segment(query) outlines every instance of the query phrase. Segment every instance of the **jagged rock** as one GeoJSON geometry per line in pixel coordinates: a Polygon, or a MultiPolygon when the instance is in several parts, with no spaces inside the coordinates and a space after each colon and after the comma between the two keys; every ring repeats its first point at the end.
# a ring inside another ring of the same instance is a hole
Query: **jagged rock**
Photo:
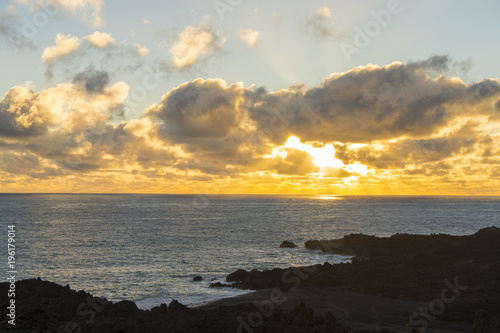
{"type": "Polygon", "coordinates": [[[176,300],[172,300],[170,304],[168,306],[168,310],[174,312],[183,312],[187,310],[188,309],[187,306],[184,305],[180,303],[176,300]]]}

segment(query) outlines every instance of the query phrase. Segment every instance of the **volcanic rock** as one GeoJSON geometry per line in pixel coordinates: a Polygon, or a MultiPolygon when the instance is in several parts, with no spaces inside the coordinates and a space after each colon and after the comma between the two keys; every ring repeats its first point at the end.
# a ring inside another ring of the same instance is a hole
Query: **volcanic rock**
{"type": "Polygon", "coordinates": [[[295,248],[298,246],[292,242],[291,242],[287,240],[286,240],[282,242],[279,247],[282,248],[295,248]]]}

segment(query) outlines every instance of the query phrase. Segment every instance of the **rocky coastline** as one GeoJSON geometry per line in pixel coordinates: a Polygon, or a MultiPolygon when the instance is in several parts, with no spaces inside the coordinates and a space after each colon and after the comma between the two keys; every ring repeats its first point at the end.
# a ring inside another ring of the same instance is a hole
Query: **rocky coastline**
{"type": "MultiPolygon", "coordinates": [[[[18,281],[16,300],[16,332],[310,332],[397,331],[395,324],[402,324],[407,332],[420,330],[426,317],[425,329],[436,319],[443,332],[465,332],[474,327],[474,332],[498,332],[500,307],[500,228],[490,227],[468,236],[397,234],[386,238],[357,234],[353,234],[332,240],[312,240],[305,243],[307,249],[354,256],[352,263],[328,264],[261,271],[236,271],[228,275],[226,281],[233,283],[234,288],[257,290],[254,294],[227,299],[197,308],[189,308],[173,300],[169,305],[163,304],[148,311],[138,309],[134,302],[126,301],[113,303],[86,293],[38,279],[18,281]],[[343,319],[338,309],[342,306],[348,308],[343,319]],[[395,315],[384,317],[382,307],[395,315]],[[367,306],[377,310],[380,314],[368,313],[367,306]],[[363,307],[366,317],[358,315],[363,307]],[[419,303],[424,305],[412,311],[419,303]],[[409,310],[400,311],[406,305],[409,310]],[[330,301],[321,303],[318,299],[330,301]]],[[[12,329],[7,317],[0,319],[0,331],[12,329]]],[[[8,283],[0,283],[0,293],[7,294],[8,283]]],[[[3,297],[0,306],[5,309],[8,305],[3,297]]]]}

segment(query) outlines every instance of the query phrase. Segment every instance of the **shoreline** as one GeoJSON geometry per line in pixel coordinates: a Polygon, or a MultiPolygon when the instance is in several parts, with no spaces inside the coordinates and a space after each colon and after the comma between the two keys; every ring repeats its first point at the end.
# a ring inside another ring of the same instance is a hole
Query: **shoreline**
{"type": "MultiPolygon", "coordinates": [[[[186,306],[174,300],[168,305],[162,304],[149,310],[140,310],[133,301],[110,302],[82,291],[75,291],[51,282],[34,279],[18,281],[20,291],[25,290],[29,294],[21,299],[20,312],[17,319],[18,332],[32,332],[33,328],[44,329],[49,332],[81,332],[100,332],[104,330],[111,332],[139,332],[138,327],[154,332],[212,332],[192,326],[203,326],[208,324],[218,328],[213,332],[260,332],[260,329],[277,328],[287,324],[291,332],[410,332],[411,328],[408,322],[411,313],[429,305],[421,301],[395,299],[330,287],[323,288],[307,287],[286,291],[281,294],[278,302],[272,302],[274,289],[266,289],[249,292],[241,295],[228,297],[193,306],[186,306]],[[230,325],[226,327],[219,326],[228,320],[230,325]],[[149,327],[140,325],[150,321],[149,327]],[[32,316],[29,323],[25,322],[28,316],[32,316]],[[38,315],[45,312],[43,319],[38,315]],[[23,312],[22,308],[29,310],[23,312]]],[[[469,321],[446,321],[436,320],[429,323],[429,332],[455,333],[470,332],[475,324],[469,321]]],[[[0,324],[0,330],[10,328],[4,319],[0,324]]],[[[0,290],[3,291],[4,283],[0,283],[0,290]]]]}
{"type": "MultiPolygon", "coordinates": [[[[354,233],[337,240],[312,240],[305,243],[307,247],[315,249],[319,246],[326,253],[342,254],[351,253],[355,256],[351,263],[317,265],[260,271],[235,271],[226,277],[226,282],[234,282],[235,288],[249,291],[241,295],[228,297],[188,307],[174,300],[169,305],[165,304],[141,311],[133,301],[121,301],[116,303],[46,281],[31,279],[16,282],[17,332],[31,332],[34,328],[49,332],[102,332],[254,332],[283,330],[287,332],[408,332],[427,329],[431,332],[469,332],[474,328],[478,332],[495,332],[500,314],[500,228],[489,227],[467,236],[398,234],[383,238],[354,233]]],[[[6,317],[0,321],[0,330],[10,328],[6,317]]],[[[0,283],[0,293],[7,292],[8,283],[0,283]]]]}

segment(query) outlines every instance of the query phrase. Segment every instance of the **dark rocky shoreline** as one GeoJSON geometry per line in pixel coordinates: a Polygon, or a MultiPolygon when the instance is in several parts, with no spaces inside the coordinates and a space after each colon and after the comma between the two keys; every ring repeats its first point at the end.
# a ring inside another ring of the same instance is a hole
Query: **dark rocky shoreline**
{"type": "Polygon", "coordinates": [[[304,243],[307,249],[321,250],[328,253],[356,255],[350,264],[327,264],[291,269],[276,269],[264,271],[249,271],[239,270],[227,276],[227,281],[235,282],[236,288],[257,290],[277,287],[284,290],[308,287],[341,287],[349,290],[398,299],[408,299],[428,302],[439,297],[445,288],[456,289],[457,296],[450,304],[446,304],[446,310],[440,315],[440,319],[454,321],[465,320],[470,322],[483,321],[482,317],[498,318],[500,307],[500,229],[495,227],[483,229],[472,235],[460,236],[452,236],[443,234],[431,235],[419,235],[397,234],[387,238],[382,238],[360,234],[352,234],[338,240],[330,240],[322,241],[314,240],[304,243]]]}
{"type": "MultiPolygon", "coordinates": [[[[134,302],[124,301],[113,303],[101,298],[94,297],[87,292],[71,290],[68,286],[64,287],[51,282],[34,279],[30,279],[17,282],[16,309],[16,323],[15,328],[7,323],[7,316],[0,321],[0,331],[31,332],[140,332],[237,332],[240,325],[240,332],[248,332],[241,323],[243,318],[247,318],[249,314],[255,310],[252,304],[242,304],[234,306],[223,306],[207,310],[189,308],[174,300],[168,306],[163,304],[150,310],[139,310],[134,302]]],[[[254,332],[349,332],[341,324],[337,324],[334,317],[330,314],[323,316],[315,315],[313,310],[301,304],[290,311],[277,310],[254,332]]],[[[0,293],[7,293],[7,287],[5,283],[0,283],[0,293]]],[[[3,299],[0,305],[4,310],[7,306],[7,302],[3,299]]]]}
{"type": "MultiPolygon", "coordinates": [[[[314,240],[306,242],[307,249],[320,249],[328,253],[349,254],[355,255],[352,263],[335,265],[325,264],[306,267],[260,271],[249,271],[239,270],[227,276],[227,282],[234,282],[236,288],[257,290],[270,289],[279,292],[290,292],[312,288],[319,291],[333,288],[396,299],[420,301],[446,305],[446,309],[439,314],[439,320],[453,322],[464,321],[477,324],[475,332],[498,332],[498,323],[500,304],[500,228],[490,227],[468,236],[432,235],[415,235],[399,234],[386,238],[356,234],[352,234],[338,240],[320,241],[314,240]]],[[[189,308],[175,301],[168,305],[163,304],[148,311],[138,309],[134,303],[129,301],[113,303],[95,297],[83,291],[78,291],[36,278],[17,282],[16,305],[16,332],[238,332],[339,332],[350,332],[349,328],[324,309],[308,308],[308,304],[298,304],[291,308],[277,306],[260,324],[249,326],[245,319],[256,310],[255,304],[226,301],[230,305],[210,307],[205,309],[189,308]]],[[[12,329],[5,316],[0,322],[0,331],[12,329]]],[[[0,283],[0,294],[7,295],[8,283],[0,283]]],[[[5,309],[9,301],[3,297],[0,306],[5,309]]],[[[407,327],[409,332],[418,327],[407,327]]]]}

